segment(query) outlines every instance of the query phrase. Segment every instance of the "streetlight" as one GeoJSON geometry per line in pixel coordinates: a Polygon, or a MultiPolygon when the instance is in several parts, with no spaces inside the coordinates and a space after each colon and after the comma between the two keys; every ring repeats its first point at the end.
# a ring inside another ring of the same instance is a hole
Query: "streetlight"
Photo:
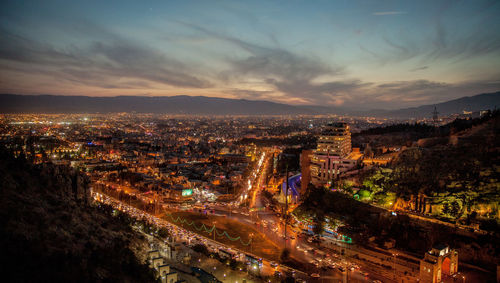
{"type": "Polygon", "coordinates": [[[396,273],[395,264],[395,260],[398,255],[397,253],[393,253],[392,256],[393,254],[393,266],[394,274],[394,278],[396,278],[396,273]]]}
{"type": "Polygon", "coordinates": [[[253,238],[254,234],[252,232],[250,235],[250,243],[251,253],[253,253],[253,244],[252,246],[253,238]]]}
{"type": "Polygon", "coordinates": [[[215,227],[216,221],[212,222],[214,223],[213,226],[214,224],[213,229],[213,239],[215,242],[216,225],[215,227]]]}

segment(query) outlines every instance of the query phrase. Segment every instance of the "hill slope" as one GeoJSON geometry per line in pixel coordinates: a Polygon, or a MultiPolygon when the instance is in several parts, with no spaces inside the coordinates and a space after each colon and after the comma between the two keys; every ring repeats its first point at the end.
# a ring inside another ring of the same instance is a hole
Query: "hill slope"
{"type": "Polygon", "coordinates": [[[435,106],[440,115],[445,115],[461,113],[464,111],[469,111],[492,110],[500,107],[500,91],[495,93],[489,93],[466,97],[435,104],[397,110],[374,112],[372,113],[381,116],[400,118],[413,117],[418,118],[427,117],[431,117],[435,106]]]}
{"type": "Polygon", "coordinates": [[[154,278],[148,267],[140,263],[130,248],[132,242],[138,245],[147,244],[129,226],[110,214],[110,210],[92,206],[88,203],[87,181],[83,176],[65,167],[60,167],[49,164],[39,165],[31,165],[23,158],[15,158],[5,150],[0,148],[0,236],[0,263],[3,269],[2,276],[6,282],[154,282],[154,278]]]}

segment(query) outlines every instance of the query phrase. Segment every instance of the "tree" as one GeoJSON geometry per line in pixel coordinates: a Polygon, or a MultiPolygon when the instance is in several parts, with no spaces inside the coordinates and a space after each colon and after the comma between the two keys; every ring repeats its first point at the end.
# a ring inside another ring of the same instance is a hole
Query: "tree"
{"type": "Polygon", "coordinates": [[[209,254],[209,252],[206,246],[202,244],[198,244],[194,245],[192,249],[193,249],[193,251],[207,255],[209,254]]]}
{"type": "Polygon", "coordinates": [[[369,158],[373,158],[374,154],[372,149],[370,145],[368,143],[364,151],[365,156],[369,158]]]}
{"type": "Polygon", "coordinates": [[[170,235],[169,231],[165,228],[163,227],[159,229],[158,232],[158,236],[162,238],[167,238],[169,235],[170,237],[170,235]]]}
{"type": "Polygon", "coordinates": [[[459,204],[456,200],[452,202],[451,205],[450,209],[449,214],[454,217],[458,217],[459,215],[460,210],[460,206],[459,204]]]}
{"type": "Polygon", "coordinates": [[[480,229],[487,230],[485,231],[496,233],[498,234],[500,231],[500,226],[496,220],[494,219],[489,219],[482,221],[480,225],[480,229]]]}
{"type": "Polygon", "coordinates": [[[313,231],[316,235],[320,235],[324,232],[325,218],[324,214],[321,212],[317,212],[313,220],[314,224],[313,231]]]}
{"type": "Polygon", "coordinates": [[[443,204],[442,211],[443,214],[449,214],[450,212],[450,204],[447,202],[443,204]]]}
{"type": "Polygon", "coordinates": [[[290,250],[286,248],[284,249],[283,249],[280,255],[280,260],[283,264],[283,262],[287,262],[289,260],[290,256],[290,250]]]}

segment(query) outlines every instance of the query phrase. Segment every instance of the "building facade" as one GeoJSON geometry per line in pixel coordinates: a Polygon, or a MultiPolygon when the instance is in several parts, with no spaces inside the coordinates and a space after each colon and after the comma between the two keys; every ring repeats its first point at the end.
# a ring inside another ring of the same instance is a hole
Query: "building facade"
{"type": "Polygon", "coordinates": [[[424,257],[420,262],[420,282],[429,283],[437,283],[442,281],[442,275],[452,275],[457,273],[458,267],[458,251],[451,249],[445,245],[438,244],[434,246],[431,250],[426,253],[424,257]]]}
{"type": "Polygon", "coordinates": [[[311,167],[311,161],[313,153],[313,151],[311,150],[303,150],[300,155],[301,176],[301,184],[300,195],[304,195],[311,180],[311,175],[310,171],[311,167]]]}
{"type": "Polygon", "coordinates": [[[327,125],[318,138],[316,150],[313,151],[310,168],[311,182],[315,185],[324,185],[329,183],[333,180],[338,178],[341,174],[351,169],[357,164],[358,160],[351,157],[352,150],[351,145],[351,135],[348,123],[337,122],[339,123],[331,123],[327,125]]]}

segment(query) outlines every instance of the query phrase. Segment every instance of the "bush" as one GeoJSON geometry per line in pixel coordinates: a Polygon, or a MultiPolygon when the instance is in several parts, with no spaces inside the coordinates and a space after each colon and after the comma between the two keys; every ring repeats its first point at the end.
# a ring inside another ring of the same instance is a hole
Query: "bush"
{"type": "Polygon", "coordinates": [[[209,254],[208,248],[205,245],[201,244],[198,244],[194,245],[192,249],[196,252],[206,255],[210,255],[209,254]]]}

